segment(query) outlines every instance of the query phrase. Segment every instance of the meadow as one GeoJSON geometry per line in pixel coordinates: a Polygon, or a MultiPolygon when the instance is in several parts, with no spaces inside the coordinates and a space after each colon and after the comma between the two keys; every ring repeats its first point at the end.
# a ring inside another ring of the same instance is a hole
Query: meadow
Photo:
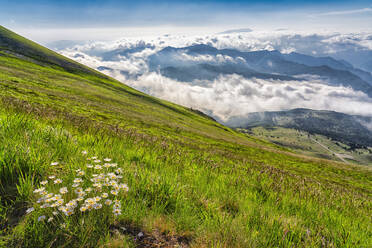
{"type": "MultiPolygon", "coordinates": [[[[224,127],[200,112],[145,95],[97,72],[77,69],[71,70],[63,64],[47,59],[54,54],[40,49],[36,44],[31,43],[25,47],[45,55],[40,58],[20,56],[1,47],[0,55],[0,247],[248,247],[369,247],[372,243],[371,211],[372,173],[369,167],[347,164],[295,154],[287,149],[224,127]],[[90,179],[100,177],[105,180],[114,172],[121,188],[115,196],[106,186],[95,187],[90,179]],[[63,206],[75,199],[68,207],[74,205],[73,214],[66,216],[66,209],[41,205],[45,203],[52,204],[57,203],[56,195],[64,199],[63,206]],[[87,195],[74,195],[74,181],[77,177],[84,181],[78,183],[87,195]],[[87,199],[100,196],[92,203],[97,209],[80,211],[87,199]],[[102,193],[107,193],[112,204],[105,206],[102,193]],[[54,194],[40,200],[39,194],[44,191],[54,194]],[[102,172],[91,172],[100,164],[102,172]],[[115,202],[120,213],[112,213],[115,202]],[[115,164],[114,168],[104,168],[104,164],[115,164]],[[61,179],[61,184],[55,185],[55,179],[61,179]]],[[[22,39],[13,36],[14,41],[24,45],[22,39]]]]}

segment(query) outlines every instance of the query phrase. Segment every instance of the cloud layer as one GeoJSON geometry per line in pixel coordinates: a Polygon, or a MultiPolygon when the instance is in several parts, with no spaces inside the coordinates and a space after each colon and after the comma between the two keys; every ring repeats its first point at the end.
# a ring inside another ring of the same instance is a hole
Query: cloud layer
{"type": "MultiPolygon", "coordinates": [[[[198,44],[207,44],[220,49],[231,48],[243,51],[272,50],[277,50],[283,53],[298,52],[311,55],[332,56],[353,62],[354,66],[359,66],[368,61],[368,54],[372,49],[372,34],[361,33],[357,34],[317,34],[293,33],[286,30],[282,30],[275,32],[268,33],[255,31],[236,33],[232,32],[207,36],[194,36],[190,37],[169,35],[144,39],[123,39],[111,42],[95,42],[64,49],[61,53],[91,67],[99,70],[135,88],[151,95],[177,103],[182,105],[199,109],[225,123],[229,123],[229,119],[233,117],[243,117],[251,112],[286,110],[296,108],[308,108],[320,110],[331,110],[344,113],[371,116],[372,100],[364,93],[340,86],[330,86],[318,78],[309,78],[305,81],[249,79],[234,74],[230,75],[222,75],[214,80],[196,80],[192,83],[173,80],[149,69],[148,58],[153,54],[167,46],[182,47],[198,44]]],[[[187,65],[202,63],[217,64],[242,62],[242,60],[221,55],[212,56],[208,55],[199,55],[195,56],[180,52],[176,60],[187,65]]]]}

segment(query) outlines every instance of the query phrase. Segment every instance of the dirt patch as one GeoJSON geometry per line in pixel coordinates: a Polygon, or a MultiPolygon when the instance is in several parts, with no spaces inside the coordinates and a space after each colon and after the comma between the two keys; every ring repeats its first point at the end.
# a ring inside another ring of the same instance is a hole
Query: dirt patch
{"type": "Polygon", "coordinates": [[[191,241],[191,237],[186,236],[174,235],[170,235],[166,233],[162,232],[158,230],[154,230],[150,233],[147,232],[138,227],[132,225],[124,224],[118,224],[110,227],[112,234],[121,234],[132,237],[134,242],[138,248],[160,248],[158,247],[167,248],[176,247],[180,248],[184,248],[188,247],[191,241]]]}

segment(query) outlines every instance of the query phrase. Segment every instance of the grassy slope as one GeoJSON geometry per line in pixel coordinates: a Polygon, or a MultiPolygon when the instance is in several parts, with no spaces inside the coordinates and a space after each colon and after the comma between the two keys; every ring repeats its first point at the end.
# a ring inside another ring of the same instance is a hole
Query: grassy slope
{"type": "MultiPolygon", "coordinates": [[[[365,168],[298,156],[265,142],[239,134],[183,107],[145,95],[116,81],[85,70],[63,68],[64,64],[57,65],[43,56],[41,65],[13,53],[0,51],[0,180],[0,208],[2,237],[0,244],[22,247],[45,247],[49,245],[84,246],[110,245],[126,243],[129,247],[149,240],[182,237],[190,246],[201,247],[287,247],[291,246],[366,247],[372,243],[371,212],[372,173],[365,168]],[[84,164],[81,150],[87,150],[92,155],[114,158],[125,171],[124,178],[130,188],[127,196],[122,197],[123,215],[117,220],[96,220],[101,222],[88,228],[80,224],[63,231],[52,224],[42,224],[34,221],[37,213],[25,216],[25,210],[33,200],[32,191],[47,174],[56,173],[68,179],[72,170],[84,164]],[[119,235],[110,235],[114,226],[121,226],[131,230],[143,230],[146,239],[134,241],[132,232],[125,232],[119,235]],[[50,162],[58,160],[62,162],[59,166],[51,167],[50,162]]],[[[42,49],[32,42],[32,49],[42,49]]],[[[15,37],[21,44],[25,40],[15,37]]],[[[0,34],[8,33],[1,28],[0,34]]]]}
{"type": "Polygon", "coordinates": [[[331,152],[337,153],[344,157],[344,159],[351,163],[355,163],[365,165],[372,165],[372,148],[350,150],[348,145],[342,143],[321,135],[315,135],[289,128],[277,127],[263,128],[265,127],[257,127],[247,130],[242,130],[242,132],[246,132],[260,139],[264,139],[292,150],[305,155],[328,159],[337,161],[341,160],[331,152]],[[315,142],[314,139],[329,148],[332,152],[326,149],[315,142]]]}

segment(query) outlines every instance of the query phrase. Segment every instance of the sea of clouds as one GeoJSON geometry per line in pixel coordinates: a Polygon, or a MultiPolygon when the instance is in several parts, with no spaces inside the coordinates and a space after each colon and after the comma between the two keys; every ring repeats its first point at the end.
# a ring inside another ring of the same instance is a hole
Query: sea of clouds
{"type": "MultiPolygon", "coordinates": [[[[280,30],[273,32],[226,32],[214,35],[198,36],[180,36],[166,35],[159,37],[135,38],[101,42],[90,42],[61,49],[60,53],[86,65],[99,70],[134,88],[154,96],[186,106],[198,109],[212,116],[221,122],[228,123],[231,117],[242,117],[252,112],[286,110],[296,108],[308,108],[322,110],[331,110],[344,113],[368,116],[372,116],[372,99],[364,93],[340,86],[329,86],[319,78],[309,78],[305,81],[266,80],[253,78],[247,79],[237,75],[221,75],[213,80],[197,80],[191,83],[178,81],[165,77],[158,72],[149,69],[148,58],[153,54],[168,46],[179,47],[184,47],[196,44],[206,44],[220,49],[225,48],[237,49],[241,51],[277,50],[283,53],[297,52],[315,56],[330,56],[348,61],[356,67],[363,68],[371,60],[372,48],[372,34],[365,33],[349,34],[331,33],[317,34],[295,33],[284,30],[280,30]],[[117,55],[116,51],[120,51],[122,55],[117,55]]],[[[207,55],[203,56],[178,53],[178,60],[186,65],[204,62],[215,64],[245,62],[227,56],[219,55],[213,56],[207,55]]]]}

